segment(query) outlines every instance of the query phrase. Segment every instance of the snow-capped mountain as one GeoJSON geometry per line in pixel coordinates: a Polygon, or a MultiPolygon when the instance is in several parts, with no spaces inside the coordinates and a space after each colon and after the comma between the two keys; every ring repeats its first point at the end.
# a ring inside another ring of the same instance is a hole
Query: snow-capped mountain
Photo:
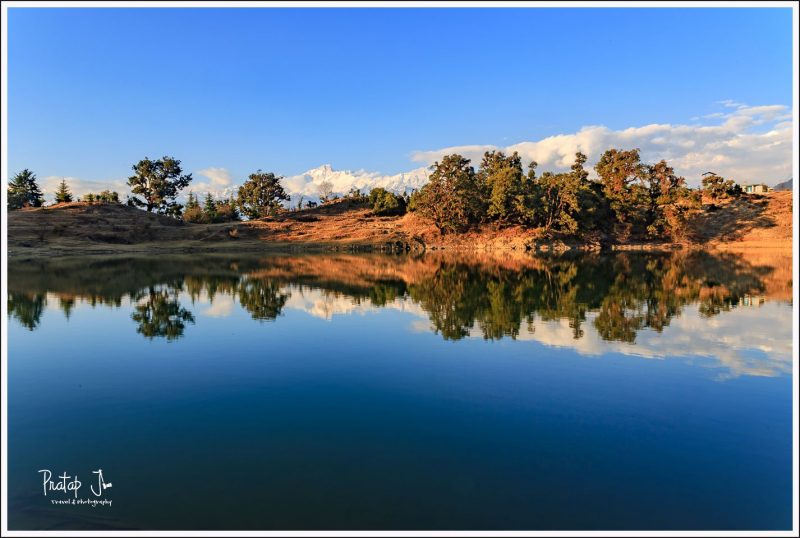
{"type": "MultiPolygon", "coordinates": [[[[304,201],[318,201],[320,185],[327,181],[331,182],[333,194],[344,195],[354,187],[367,194],[372,188],[381,187],[398,194],[405,193],[418,189],[427,183],[429,171],[425,166],[408,172],[391,175],[384,175],[376,172],[341,170],[334,170],[330,164],[325,164],[298,175],[284,177],[281,182],[290,199],[284,206],[295,207],[302,196],[304,201]]],[[[240,184],[218,185],[204,180],[192,185],[182,193],[181,202],[185,203],[188,192],[192,192],[200,198],[201,205],[206,194],[210,192],[214,198],[236,198],[240,184]]]]}
{"type": "Polygon", "coordinates": [[[330,164],[325,164],[316,168],[309,170],[302,174],[286,177],[281,181],[287,192],[294,198],[303,195],[307,200],[318,198],[320,185],[326,181],[330,181],[334,193],[342,195],[347,193],[352,187],[367,192],[373,188],[381,187],[399,194],[418,189],[428,181],[428,169],[423,167],[395,175],[383,175],[379,173],[366,171],[334,170],[330,164]]]}

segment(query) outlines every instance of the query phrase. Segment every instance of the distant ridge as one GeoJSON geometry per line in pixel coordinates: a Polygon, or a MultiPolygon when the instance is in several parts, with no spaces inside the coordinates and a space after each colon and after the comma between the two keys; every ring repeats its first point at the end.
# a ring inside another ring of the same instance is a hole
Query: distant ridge
{"type": "Polygon", "coordinates": [[[793,178],[791,178],[786,181],[779,183],[774,186],[774,190],[779,191],[791,191],[793,188],[793,178]]]}
{"type": "Polygon", "coordinates": [[[336,170],[329,164],[324,164],[301,174],[283,178],[282,183],[285,189],[292,199],[289,205],[294,205],[301,195],[306,200],[318,200],[319,187],[324,182],[330,182],[334,194],[345,195],[352,187],[367,193],[373,188],[381,187],[399,194],[407,193],[420,188],[428,182],[428,170],[424,167],[393,175],[384,175],[376,172],[341,170],[336,170]]]}

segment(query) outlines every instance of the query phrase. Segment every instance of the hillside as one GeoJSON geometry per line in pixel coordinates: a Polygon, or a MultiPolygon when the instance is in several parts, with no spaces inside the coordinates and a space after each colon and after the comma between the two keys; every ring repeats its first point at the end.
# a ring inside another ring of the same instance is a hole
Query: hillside
{"type": "Polygon", "coordinates": [[[791,191],[793,188],[793,179],[791,178],[783,182],[779,183],[774,186],[774,190],[777,191],[791,191]]]}
{"type": "MultiPolygon", "coordinates": [[[[8,255],[15,258],[60,255],[166,252],[292,250],[305,249],[380,249],[422,250],[426,249],[513,250],[568,248],[562,241],[544,237],[540,230],[515,227],[500,229],[489,227],[463,234],[441,236],[434,226],[412,213],[401,217],[377,217],[364,205],[344,200],[318,207],[284,213],[278,216],[245,222],[213,224],[189,224],[122,205],[74,203],[42,208],[11,211],[8,218],[8,255]]],[[[775,192],[764,196],[746,196],[704,211],[691,219],[688,243],[721,248],[792,247],[792,192],[775,192]]],[[[617,245],[617,248],[628,248],[646,245],[617,245]]],[[[573,240],[570,246],[582,246],[573,240]]]]}

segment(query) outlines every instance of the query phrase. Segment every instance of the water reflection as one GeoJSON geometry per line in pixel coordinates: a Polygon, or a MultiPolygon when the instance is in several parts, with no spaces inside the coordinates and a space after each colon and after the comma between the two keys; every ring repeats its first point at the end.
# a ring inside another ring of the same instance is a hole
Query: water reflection
{"type": "Polygon", "coordinates": [[[190,311],[182,307],[178,299],[176,287],[157,290],[151,287],[143,296],[138,299],[134,307],[134,312],[131,317],[137,324],[137,332],[148,338],[161,337],[171,340],[182,336],[187,322],[194,323],[194,316],[190,311]]]}
{"type": "MultiPolygon", "coordinates": [[[[713,253],[706,251],[673,251],[490,259],[471,254],[407,256],[371,255],[275,255],[271,256],[139,258],[84,261],[76,260],[12,263],[9,268],[8,315],[30,330],[38,329],[47,304],[56,304],[68,319],[78,304],[117,308],[129,305],[135,330],[146,338],[178,339],[194,323],[196,306],[205,303],[201,316],[228,317],[238,305],[257,321],[275,321],[287,307],[330,319],[335,315],[391,308],[410,312],[420,319],[413,327],[431,330],[448,341],[478,336],[491,341],[505,338],[535,340],[551,345],[569,345],[586,354],[605,343],[636,344],[626,349],[606,345],[603,351],[613,350],[653,357],[655,348],[669,349],[690,336],[679,331],[652,344],[652,333],[659,335],[679,316],[692,320],[691,337],[701,342],[725,323],[708,321],[737,309],[791,302],[791,252],[753,259],[734,253],[713,253]]],[[[750,345],[779,357],[778,366],[744,368],[749,374],[770,375],[786,370],[783,356],[791,344],[790,309],[777,310],[778,320],[762,334],[747,333],[750,345]]],[[[689,345],[679,350],[690,355],[689,345]]]]}

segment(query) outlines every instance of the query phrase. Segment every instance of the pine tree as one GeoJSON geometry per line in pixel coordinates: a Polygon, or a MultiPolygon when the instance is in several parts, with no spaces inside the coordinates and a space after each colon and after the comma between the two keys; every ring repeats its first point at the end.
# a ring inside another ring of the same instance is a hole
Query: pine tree
{"type": "Polygon", "coordinates": [[[197,198],[191,191],[188,195],[188,197],[186,207],[187,211],[189,209],[199,208],[199,203],[197,198]]]}
{"type": "Polygon", "coordinates": [[[8,205],[9,209],[16,209],[24,207],[41,207],[44,201],[42,193],[37,183],[35,174],[28,169],[24,169],[13,177],[8,187],[8,205]]]}
{"type": "Polygon", "coordinates": [[[64,179],[63,178],[55,194],[55,199],[56,203],[68,203],[73,201],[73,197],[71,192],[68,187],[64,179]]]}
{"type": "Polygon", "coordinates": [[[211,193],[207,193],[204,204],[203,210],[210,222],[214,222],[216,218],[217,211],[217,207],[211,193]]]}

